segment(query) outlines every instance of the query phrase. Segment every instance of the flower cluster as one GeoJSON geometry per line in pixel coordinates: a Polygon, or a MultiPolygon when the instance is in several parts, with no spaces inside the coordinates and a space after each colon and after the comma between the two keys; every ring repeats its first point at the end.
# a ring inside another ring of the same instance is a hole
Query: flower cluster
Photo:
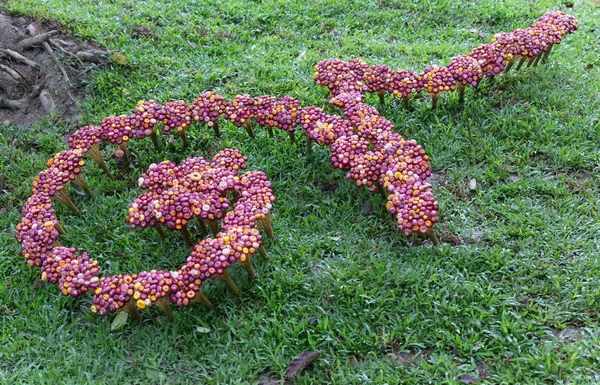
{"type": "Polygon", "coordinates": [[[506,64],[502,50],[497,45],[491,44],[483,44],[471,51],[469,55],[470,56],[477,60],[485,76],[492,77],[501,73],[505,70],[506,64]]]}
{"type": "Polygon", "coordinates": [[[15,238],[21,245],[21,251],[30,266],[41,266],[47,253],[51,252],[59,236],[57,226],[58,222],[54,214],[51,201],[48,195],[40,194],[34,194],[26,202],[22,210],[23,217],[20,222],[16,227],[15,238]]]}
{"type": "Polygon", "coordinates": [[[91,308],[92,312],[97,313],[101,315],[105,315],[110,312],[113,312],[122,308],[128,304],[129,300],[133,297],[134,291],[133,282],[137,276],[137,274],[121,274],[108,277],[101,277],[98,286],[94,292],[93,303],[91,308]]]}
{"type": "MultiPolygon", "coordinates": [[[[363,92],[369,91],[365,84],[364,79],[365,73],[368,69],[368,65],[360,59],[351,59],[348,63],[337,59],[328,59],[320,62],[315,66],[314,76],[314,80],[320,85],[328,87],[331,95],[333,96],[341,90],[348,92],[352,91],[363,92]]],[[[376,81],[371,78],[370,81],[372,85],[376,81]]]]}
{"type": "Polygon", "coordinates": [[[117,144],[127,143],[135,134],[134,132],[136,120],[134,116],[121,115],[117,116],[111,116],[104,118],[101,122],[101,136],[102,140],[108,140],[110,143],[117,144]]]}
{"type": "Polygon", "coordinates": [[[32,184],[32,191],[34,195],[45,195],[55,199],[64,204],[76,214],[80,213],[73,203],[68,193],[67,183],[72,182],[84,189],[87,194],[91,196],[91,192],[85,180],[81,174],[82,168],[85,164],[82,158],[84,152],[80,149],[70,150],[59,152],[51,159],[47,163],[48,168],[44,171],[40,172],[32,184]]]}
{"type": "Polygon", "coordinates": [[[168,102],[164,104],[158,114],[158,118],[163,122],[163,131],[168,132],[171,130],[176,130],[179,134],[183,133],[190,124],[192,120],[192,112],[193,106],[186,103],[185,101],[180,100],[175,102],[168,102]]]}
{"type": "Polygon", "coordinates": [[[573,16],[571,16],[562,11],[551,11],[545,14],[539,18],[538,22],[543,24],[555,26],[563,36],[564,35],[572,33],[578,29],[578,23],[577,19],[573,16]]]}
{"type": "Polygon", "coordinates": [[[349,121],[345,120],[338,116],[326,114],[321,108],[311,106],[302,109],[301,116],[301,125],[307,136],[309,143],[309,147],[312,140],[321,146],[330,146],[340,137],[352,134],[353,129],[349,121]]]}
{"type": "Polygon", "coordinates": [[[390,68],[384,65],[374,65],[372,66],[368,66],[366,70],[364,71],[363,80],[365,83],[368,92],[373,93],[386,92],[388,85],[391,81],[391,77],[396,74],[390,68]]]}
{"type": "Polygon", "coordinates": [[[85,154],[91,147],[96,145],[102,141],[102,128],[95,126],[84,126],[78,130],[68,138],[68,144],[70,149],[79,149],[85,154]]]}
{"type": "Polygon", "coordinates": [[[75,248],[55,247],[48,255],[44,261],[42,267],[42,280],[53,283],[57,283],[63,295],[69,295],[76,298],[90,291],[94,291],[98,287],[99,279],[98,275],[100,270],[98,261],[90,259],[87,253],[84,252],[77,256],[75,248]]]}
{"type": "Polygon", "coordinates": [[[299,121],[300,104],[298,100],[288,96],[284,96],[273,103],[266,120],[266,125],[268,129],[277,128],[287,132],[292,142],[295,142],[295,131],[299,121]]]}
{"type": "Polygon", "coordinates": [[[400,135],[392,131],[393,125],[356,98],[346,94],[341,94],[332,101],[343,109],[344,114],[350,118],[357,113],[363,121],[379,121],[379,124],[364,127],[354,135],[341,136],[331,145],[333,167],[348,171],[346,179],[354,179],[357,186],[365,186],[374,192],[378,190],[383,193],[387,200],[387,210],[396,216],[399,230],[409,236],[414,233],[431,234],[433,226],[438,220],[438,204],[433,197],[431,184],[426,181],[431,176],[429,159],[423,148],[414,141],[407,141],[400,135]]]}
{"type": "Polygon", "coordinates": [[[378,182],[383,186],[384,191],[389,192],[387,207],[389,211],[397,216],[398,229],[408,236],[417,232],[424,234],[430,232],[434,223],[438,222],[437,216],[439,208],[438,203],[433,197],[431,184],[427,182],[427,178],[431,175],[428,157],[422,147],[414,141],[406,141],[401,138],[394,138],[386,142],[382,153],[389,155],[386,164],[378,182]],[[390,158],[394,159],[391,163],[390,158]]]}
{"type": "Polygon", "coordinates": [[[408,108],[408,103],[411,95],[420,93],[423,86],[423,79],[415,71],[407,70],[400,70],[391,74],[385,88],[388,92],[393,94],[395,97],[404,99],[404,104],[405,108],[408,108]]]}
{"type": "Polygon", "coordinates": [[[238,127],[243,127],[252,138],[254,134],[251,123],[252,118],[262,127],[267,129],[270,136],[274,135],[273,129],[276,128],[285,131],[289,134],[291,140],[295,141],[295,134],[296,127],[299,123],[301,107],[297,99],[287,96],[277,99],[270,96],[262,96],[253,98],[248,95],[238,95],[231,101],[225,103],[224,117],[238,127]]]}
{"type": "Polygon", "coordinates": [[[205,123],[214,130],[216,136],[220,136],[219,126],[218,124],[219,118],[225,111],[226,106],[225,103],[225,98],[212,91],[208,91],[199,95],[193,103],[192,114],[192,118],[196,121],[205,123]]]}
{"type": "Polygon", "coordinates": [[[456,83],[452,74],[447,67],[442,67],[433,65],[425,69],[422,75],[425,90],[432,95],[432,99],[435,101],[442,92],[449,91],[454,91],[456,83]]]}
{"type": "Polygon", "coordinates": [[[127,218],[132,227],[154,227],[163,225],[172,230],[182,230],[188,242],[186,225],[192,218],[196,217],[202,220],[213,222],[222,218],[231,205],[226,197],[228,190],[237,191],[241,189],[240,179],[238,175],[239,171],[246,168],[246,159],[238,150],[226,149],[217,154],[210,163],[201,158],[188,158],[178,166],[168,160],[157,164],[151,164],[146,173],[141,176],[138,181],[139,187],[149,191],[138,196],[130,205],[127,218]]]}
{"type": "Polygon", "coordinates": [[[467,86],[476,87],[484,76],[483,71],[478,61],[474,58],[470,56],[457,56],[452,59],[447,68],[454,80],[458,86],[462,102],[464,88],[467,86]]]}
{"type": "MultiPolygon", "coordinates": [[[[64,296],[78,297],[88,292],[94,293],[92,311],[102,314],[123,310],[139,318],[138,310],[156,303],[171,318],[169,304],[186,305],[194,300],[210,305],[200,289],[202,280],[188,262],[180,270],[172,272],[156,271],[100,277],[99,261],[91,259],[85,252],[78,254],[75,248],[62,247],[58,239],[60,233],[65,233],[55,216],[52,199],[66,193],[68,181],[77,183],[85,162],[81,159],[85,151],[98,144],[98,138],[103,134],[102,127],[82,127],[69,140],[72,149],[60,152],[47,162],[48,169],[40,173],[33,183],[32,195],[25,204],[22,211],[23,217],[17,227],[15,236],[29,265],[42,266],[41,279],[57,285],[64,296]]],[[[250,257],[258,251],[265,255],[261,236],[256,226],[261,226],[268,235],[272,236],[269,214],[275,198],[265,174],[260,172],[239,173],[246,168],[247,159],[238,150],[224,149],[209,162],[201,158],[189,158],[177,165],[167,161],[152,165],[138,180],[139,186],[148,190],[136,198],[129,208],[127,220],[134,227],[156,227],[162,224],[171,229],[183,229],[193,216],[213,223],[227,215],[231,218],[246,218],[236,227],[236,221],[229,220],[222,232],[215,231],[217,237],[203,241],[199,245],[223,245],[217,256],[205,253],[199,267],[201,271],[212,271],[213,262],[227,257],[226,264],[222,263],[214,269],[214,273],[203,278],[220,278],[237,291],[226,269],[229,264],[240,261],[249,274],[254,275],[250,262],[250,257]],[[229,213],[230,204],[225,194],[232,191],[239,197],[233,210],[229,213]]],[[[136,114],[145,119],[144,112],[155,108],[147,102],[136,106],[136,114]]],[[[197,253],[192,253],[190,260],[197,260],[197,253]]],[[[112,125],[107,130],[114,132],[112,125]]],[[[154,126],[145,126],[152,131],[154,126]]]]}
{"type": "Polygon", "coordinates": [[[163,124],[162,128],[164,132],[168,132],[174,130],[179,134],[183,141],[184,146],[188,147],[189,145],[186,134],[186,128],[189,127],[192,120],[192,112],[193,106],[186,103],[185,101],[180,100],[175,102],[168,102],[164,104],[158,114],[158,118],[163,124]]]}
{"type": "Polygon", "coordinates": [[[47,163],[48,169],[39,173],[33,183],[33,193],[36,195],[46,195],[53,197],[67,183],[74,180],[81,171],[81,169],[85,163],[82,159],[82,151],[78,149],[74,150],[68,150],[58,153],[51,159],[47,163]]]}
{"type": "Polygon", "coordinates": [[[139,101],[137,105],[134,109],[133,115],[135,123],[135,128],[134,132],[137,139],[142,139],[150,136],[157,151],[160,148],[157,137],[157,125],[160,121],[158,119],[162,106],[153,100],[147,101],[139,101]]]}
{"type": "Polygon", "coordinates": [[[254,117],[255,103],[255,99],[248,95],[237,95],[233,100],[226,103],[225,112],[224,114],[225,118],[238,127],[244,127],[248,132],[250,136],[254,136],[251,125],[250,119],[254,117]]]}

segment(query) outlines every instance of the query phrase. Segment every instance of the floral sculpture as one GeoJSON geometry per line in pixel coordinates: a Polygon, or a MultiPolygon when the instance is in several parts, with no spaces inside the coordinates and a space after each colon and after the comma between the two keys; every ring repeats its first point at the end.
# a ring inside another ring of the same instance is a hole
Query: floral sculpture
{"type": "Polygon", "coordinates": [[[84,157],[89,156],[107,175],[111,175],[100,148],[101,142],[116,145],[115,155],[129,168],[128,142],[150,137],[156,148],[160,150],[159,132],[176,131],[186,147],[191,145],[186,132],[195,122],[207,124],[220,137],[219,120],[221,116],[254,137],[253,121],[274,137],[276,129],[285,131],[292,142],[296,141],[296,128],[301,127],[305,135],[307,154],[312,151],[313,143],[331,148],[331,163],[356,184],[383,195],[388,211],[396,217],[397,228],[407,236],[422,234],[429,236],[435,244],[439,242],[432,228],[438,221],[439,208],[428,179],[431,175],[429,159],[422,146],[393,131],[394,126],[373,107],[364,102],[366,92],[376,93],[383,102],[386,91],[402,99],[408,108],[410,97],[424,90],[431,95],[434,109],[440,94],[458,89],[462,100],[465,87],[476,87],[484,76],[493,77],[508,71],[516,62],[519,70],[526,61],[531,67],[546,59],[555,45],[560,43],[563,36],[577,30],[577,19],[560,11],[552,11],[543,16],[529,28],[496,35],[491,43],[477,47],[467,56],[454,57],[447,66],[430,66],[420,74],[409,70],[394,70],[382,65],[370,66],[358,58],[346,62],[336,59],[323,60],[315,68],[315,81],[329,88],[331,104],[340,108],[343,116],[327,114],[323,109],[313,106],[301,107],[299,100],[286,96],[282,97],[239,95],[230,101],[213,92],[203,92],[194,102],[177,101],[160,104],[152,100],[139,102],[130,115],[109,116],[96,125],[83,126],[68,138],[68,150],[57,153],[33,181],[32,196],[25,202],[15,236],[29,265],[41,267],[42,280],[58,284],[61,294],[76,297],[89,293],[93,295],[92,311],[104,315],[121,310],[139,320],[139,310],[156,304],[172,319],[170,305],[185,306],[198,302],[213,306],[202,292],[202,283],[215,278],[221,278],[235,295],[239,292],[228,271],[230,264],[240,262],[251,277],[255,276],[250,259],[257,253],[267,258],[260,230],[275,241],[270,214],[275,197],[265,173],[258,171],[245,171],[247,158],[235,149],[223,149],[210,162],[200,158],[189,158],[177,165],[167,160],[150,166],[139,178],[138,185],[144,191],[130,204],[126,219],[133,229],[153,227],[161,237],[166,236],[165,229],[178,231],[192,250],[184,265],[176,271],[152,270],[148,272],[102,276],[99,262],[73,247],[62,246],[59,236],[67,234],[56,217],[52,201],[64,203],[77,216],[80,212],[69,195],[69,183],[77,185],[88,194],[92,193],[83,175],[84,157]],[[195,242],[188,226],[192,220],[198,221],[201,229],[212,232],[211,237],[195,242]]]}

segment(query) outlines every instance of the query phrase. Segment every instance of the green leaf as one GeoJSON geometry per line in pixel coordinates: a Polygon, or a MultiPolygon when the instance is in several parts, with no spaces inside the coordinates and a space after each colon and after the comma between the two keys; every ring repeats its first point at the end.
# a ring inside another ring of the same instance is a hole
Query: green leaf
{"type": "Polygon", "coordinates": [[[165,375],[159,370],[156,368],[147,367],[145,370],[145,374],[148,379],[152,381],[161,381],[165,379],[165,375]]]}
{"type": "Polygon", "coordinates": [[[111,325],[111,330],[115,330],[120,328],[124,326],[127,322],[129,315],[126,311],[120,311],[115,317],[111,325]]]}

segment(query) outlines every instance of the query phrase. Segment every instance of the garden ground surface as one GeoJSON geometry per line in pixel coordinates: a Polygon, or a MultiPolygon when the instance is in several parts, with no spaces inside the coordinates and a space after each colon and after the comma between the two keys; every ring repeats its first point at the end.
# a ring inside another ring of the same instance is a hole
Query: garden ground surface
{"type": "MultiPolygon", "coordinates": [[[[177,139],[157,154],[149,140],[133,144],[134,170],[111,182],[91,163],[86,169],[95,197],[74,196],[76,204],[87,212],[78,218],[59,207],[59,218],[71,236],[62,241],[86,251],[101,262],[104,274],[179,267],[191,250],[173,233],[165,243],[152,231],[132,231],[124,220],[129,202],[140,193],[135,181],[150,163],[168,159],[178,161],[190,155],[211,157],[221,148],[235,146],[249,157],[250,169],[265,170],[278,197],[273,214],[278,243],[266,242],[272,260],[256,259],[257,280],[249,281],[239,265],[231,269],[242,291],[240,298],[230,295],[219,281],[202,286],[217,308],[174,308],[176,319],[172,324],[156,308],[143,312],[143,322],[111,332],[111,319],[91,314],[89,297],[79,300],[62,297],[56,286],[41,283],[39,269],[27,267],[12,236],[33,179],[53,154],[66,148],[66,137],[77,128],[53,116],[32,126],[0,125],[0,384],[266,383],[281,379],[291,359],[303,351],[320,350],[318,359],[292,381],[297,384],[493,383],[594,384],[600,382],[600,120],[600,2],[576,1],[563,9],[579,18],[581,28],[555,48],[549,64],[485,81],[476,92],[468,91],[464,107],[459,106],[456,95],[444,96],[437,111],[430,111],[428,98],[404,112],[389,96],[382,107],[373,95],[368,97],[405,137],[416,139],[433,159],[434,191],[440,203],[441,220],[436,229],[444,245],[439,247],[398,234],[381,198],[356,187],[331,166],[326,148],[305,157],[302,142],[293,146],[282,133],[270,139],[263,130],[254,141],[241,130],[222,122],[223,137],[217,140],[207,127],[194,127],[189,134],[193,150],[186,150],[177,139]]],[[[431,63],[445,64],[455,55],[464,54],[499,32],[528,26],[544,12],[565,6],[560,2],[498,1],[242,1],[20,0],[0,3],[0,10],[59,23],[82,39],[89,39],[126,56],[127,61],[92,71],[81,113],[81,123],[96,123],[109,114],[129,113],[139,99],[189,100],[204,90],[214,90],[229,98],[241,93],[295,96],[305,105],[327,105],[327,92],[312,81],[313,66],[321,59],[361,57],[369,63],[421,70],[431,63]]]]}

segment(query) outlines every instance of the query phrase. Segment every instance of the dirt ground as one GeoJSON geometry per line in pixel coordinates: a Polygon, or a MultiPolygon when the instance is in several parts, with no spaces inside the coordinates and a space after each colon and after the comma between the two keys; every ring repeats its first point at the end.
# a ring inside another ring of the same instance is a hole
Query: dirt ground
{"type": "Polygon", "coordinates": [[[78,123],[78,106],[85,97],[84,81],[94,66],[106,64],[109,60],[109,53],[95,44],[81,41],[63,31],[57,26],[45,23],[38,23],[24,17],[15,17],[0,13],[0,123],[22,125],[29,125],[48,115],[57,116],[72,124],[78,123]],[[49,31],[51,36],[38,43],[27,46],[27,39],[44,36],[49,31]]]}

